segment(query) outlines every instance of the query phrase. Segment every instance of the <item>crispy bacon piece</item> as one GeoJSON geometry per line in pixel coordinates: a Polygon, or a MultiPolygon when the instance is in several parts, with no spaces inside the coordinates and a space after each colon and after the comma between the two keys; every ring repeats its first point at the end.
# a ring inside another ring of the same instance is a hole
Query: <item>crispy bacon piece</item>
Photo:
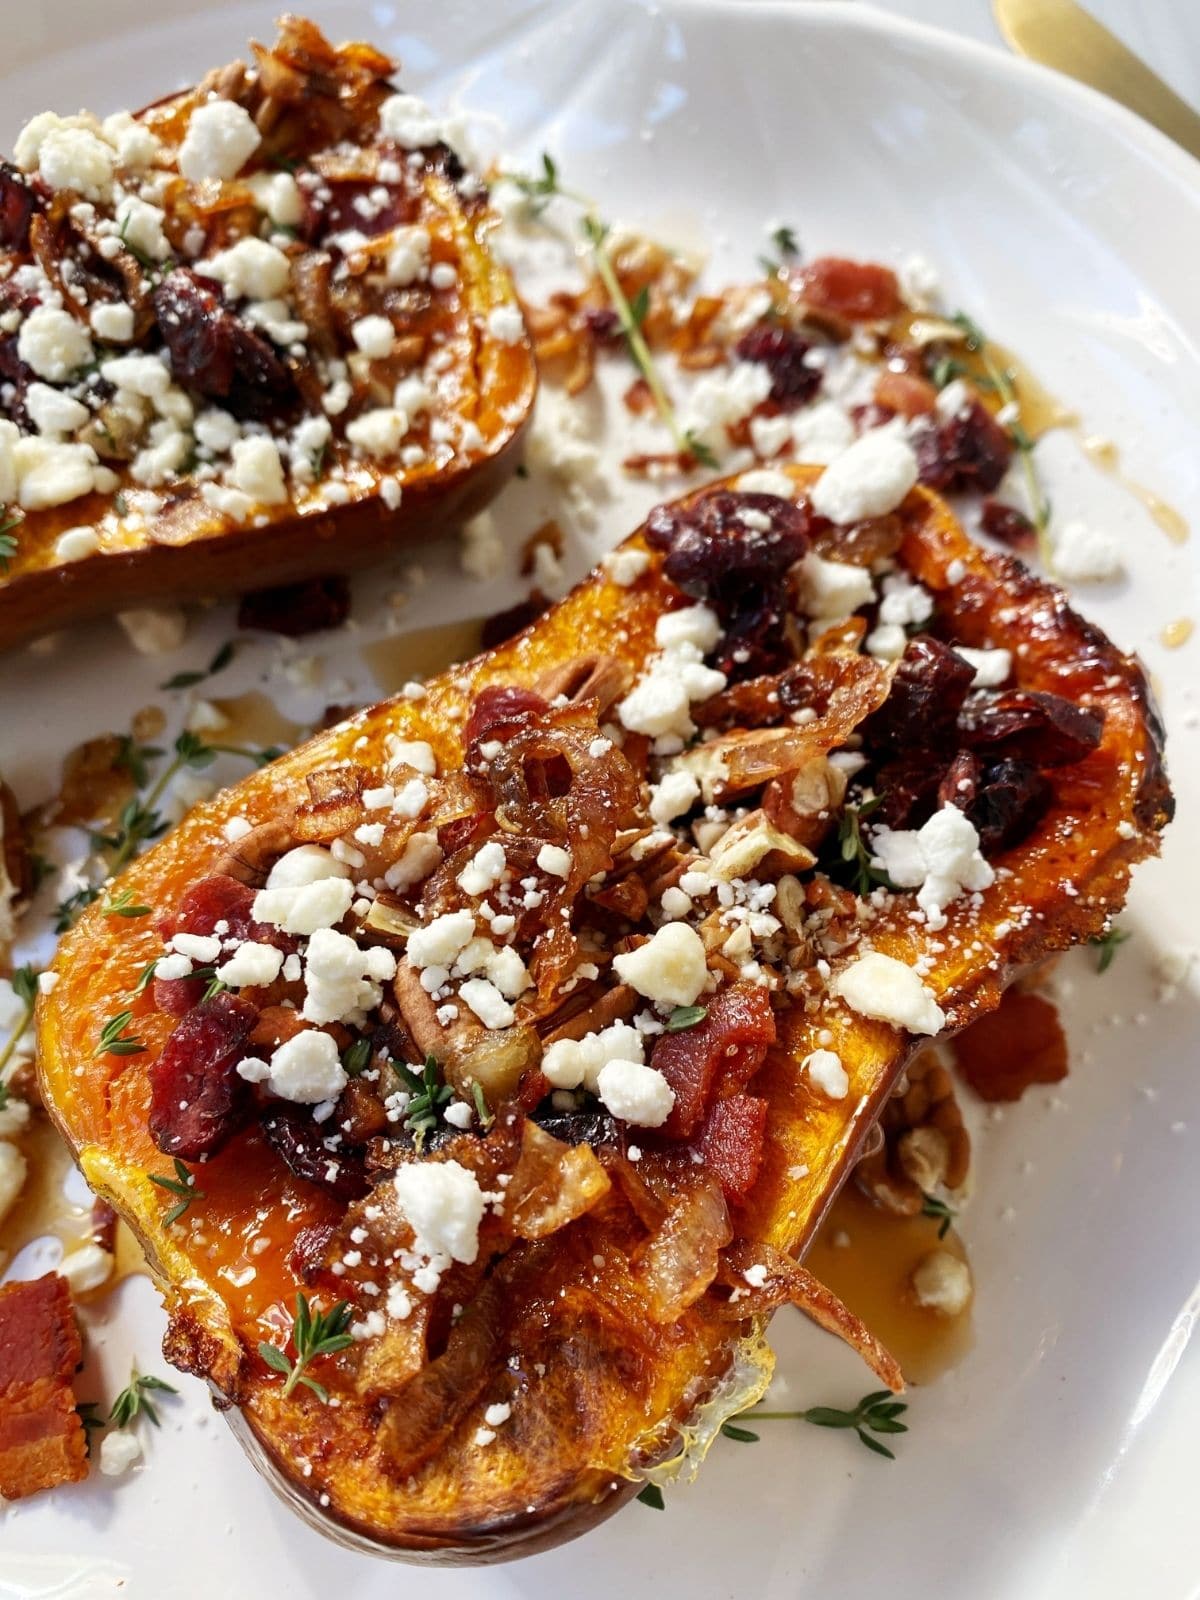
{"type": "Polygon", "coordinates": [[[896,276],[889,268],[875,263],[862,263],[843,258],[823,257],[789,273],[790,282],[799,299],[808,307],[850,321],[877,320],[895,316],[904,308],[896,276]]]}
{"type": "Polygon", "coordinates": [[[768,1105],[766,1100],[742,1092],[717,1101],[712,1105],[696,1143],[706,1166],[720,1181],[726,1200],[733,1204],[744,1201],[755,1184],[762,1161],[768,1105]]]}
{"type": "Polygon", "coordinates": [[[1067,1043],[1058,1013],[1049,999],[1013,988],[1007,992],[997,1010],[985,1015],[953,1039],[952,1047],[958,1069],[978,1095],[988,1102],[1017,1101],[1031,1085],[1060,1082],[1068,1073],[1067,1043]]]}
{"type": "Polygon", "coordinates": [[[516,685],[488,685],[477,695],[462,733],[462,740],[469,766],[473,757],[477,760],[477,747],[483,742],[510,737],[514,732],[531,726],[549,709],[548,702],[535,691],[516,685]]]}
{"type": "Polygon", "coordinates": [[[767,1051],[776,1038],[775,1018],[767,991],[757,985],[737,983],[721,991],[708,1002],[705,1019],[692,1028],[662,1035],[654,1047],[651,1064],[664,1074],[676,1097],[670,1114],[660,1133],[671,1139],[688,1139],[697,1131],[711,1102],[739,1093],[762,1064],[767,1051]]]}
{"type": "Polygon", "coordinates": [[[215,1153],[240,1125],[246,1101],[246,1085],[236,1072],[237,1063],[247,1052],[244,1047],[258,1015],[255,1006],[241,997],[223,991],[192,1009],[174,1028],[158,1058],[147,1068],[151,1087],[150,1132],[158,1148],[166,1154],[192,1161],[215,1153]]]}
{"type": "Polygon", "coordinates": [[[12,1283],[0,1289],[0,1495],[15,1500],[59,1484],[80,1481],[87,1475],[86,1438],[71,1385],[83,1353],[66,1280],[51,1272],[36,1280],[12,1283]]]}

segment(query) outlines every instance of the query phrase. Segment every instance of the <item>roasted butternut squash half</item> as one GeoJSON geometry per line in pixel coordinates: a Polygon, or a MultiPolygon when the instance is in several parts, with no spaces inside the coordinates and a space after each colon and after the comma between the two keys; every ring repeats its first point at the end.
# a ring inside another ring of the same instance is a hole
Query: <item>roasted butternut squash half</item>
{"type": "Polygon", "coordinates": [[[1016,561],[975,548],[935,493],[900,482],[894,507],[838,521],[832,469],[795,468],[728,479],[665,507],[528,632],[394,700],[363,711],[200,807],[124,875],[142,921],[88,911],[60,946],[54,988],[39,1001],[40,1075],[46,1102],[90,1182],[136,1229],[167,1295],[169,1360],[209,1379],[250,1452],[296,1509],[332,1535],[363,1550],[455,1561],[501,1560],[572,1536],[614,1511],[644,1478],[694,1466],[726,1417],[754,1401],[768,1380],[767,1315],[789,1300],[855,1344],[885,1383],[900,1386],[894,1361],[797,1262],[915,1048],[986,1013],[1023,967],[1102,930],[1171,812],[1156,721],[1141,670],[1016,561]],[[153,1183],[179,1161],[197,1190],[188,1206],[153,1183]]]}
{"type": "Polygon", "coordinates": [[[13,163],[0,163],[0,507],[0,648],[85,616],[287,582],[361,565],[470,513],[493,495],[516,464],[515,449],[535,397],[535,368],[511,280],[487,251],[487,192],[461,165],[428,107],[391,85],[392,62],[363,43],[332,47],[311,23],[285,17],[278,43],[133,116],[37,115],[18,136],[13,163]]]}

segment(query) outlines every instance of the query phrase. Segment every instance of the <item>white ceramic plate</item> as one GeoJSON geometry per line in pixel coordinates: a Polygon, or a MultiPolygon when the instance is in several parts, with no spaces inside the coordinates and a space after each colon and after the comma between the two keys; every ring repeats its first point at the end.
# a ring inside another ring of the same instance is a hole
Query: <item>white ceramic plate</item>
{"type": "MultiPolygon", "coordinates": [[[[197,1383],[184,1379],[135,1475],[57,1492],[8,1511],[0,1528],[0,1595],[48,1598],[345,1595],[374,1600],[410,1589],[439,1600],[667,1592],[704,1595],[970,1596],[974,1600],[1193,1595],[1197,1577],[1192,1436],[1200,1411],[1200,1361],[1187,1342],[1197,1309],[1195,1130],[1200,1127],[1197,989],[1158,1004],[1152,974],[1159,954],[1194,946],[1200,867],[1188,833],[1199,790],[1196,643],[1170,653],[1158,641],[1164,623],[1197,614],[1197,545],[1172,547],[1135,502],[1062,437],[1040,450],[1058,515],[1092,515],[1120,536],[1131,578],[1086,598],[1087,609],[1156,674],[1171,731],[1170,765],[1182,810],[1162,861],[1141,870],[1125,923],[1136,935],[1102,982],[1081,955],[1059,983],[1074,1049],[1072,1077],[991,1122],[978,1141],[975,1199],[963,1222],[978,1280],[975,1347],[954,1374],[911,1397],[910,1431],[890,1465],[841,1436],[775,1424],[758,1446],[721,1445],[695,1487],[672,1492],[665,1515],[635,1505],[577,1545],[488,1572],[415,1572],[339,1551],[293,1519],[255,1475],[197,1383]]],[[[1200,257],[1200,168],[1126,114],[1074,85],[977,47],[842,4],[635,5],[625,0],[486,5],[321,4],[316,18],[338,36],[368,36],[403,59],[407,86],[491,118],[484,140],[531,161],[544,146],[607,210],[660,236],[715,245],[714,282],[749,273],[768,218],[793,222],[807,249],[894,259],[917,249],[939,263],[948,295],[1031,361],[1050,388],[1079,408],[1089,431],[1120,440],[1129,472],[1184,510],[1200,508],[1196,262],[1200,257]]],[[[141,0],[43,0],[7,10],[0,147],[35,110],[136,106],[270,33],[271,6],[158,1],[148,25],[141,0]]],[[[232,628],[228,609],[194,620],[186,646],[170,659],[136,659],[110,624],[77,631],[48,654],[17,655],[0,671],[0,765],[26,804],[46,794],[61,753],[98,727],[122,728],[165,676],[203,661],[232,628]]],[[[327,664],[322,690],[296,689],[266,646],[243,651],[219,692],[264,684],[300,717],[369,683],[359,648],[384,626],[389,574],[358,583],[359,631],[304,647],[327,664]]],[[[84,1392],[112,1396],[135,1357],[154,1372],[163,1319],[147,1282],[130,1281],[90,1326],[98,1358],[84,1392]]],[[[791,1404],[851,1402],[865,1385],[852,1357],[782,1317],[776,1325],[782,1379],[791,1404]]],[[[422,554],[427,581],[400,626],[492,611],[518,595],[515,579],[482,590],[457,575],[453,551],[422,554]]],[[[621,490],[593,530],[575,528],[567,558],[573,577],[628,528],[650,496],[621,490]]],[[[552,508],[522,485],[498,513],[512,542],[552,508]]]]}

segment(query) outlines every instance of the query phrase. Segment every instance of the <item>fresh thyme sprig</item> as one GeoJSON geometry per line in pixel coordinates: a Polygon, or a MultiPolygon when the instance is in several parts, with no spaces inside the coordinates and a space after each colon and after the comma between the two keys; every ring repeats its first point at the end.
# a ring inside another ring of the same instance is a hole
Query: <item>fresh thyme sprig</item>
{"type": "Polygon", "coordinates": [[[647,386],[660,420],[670,433],[681,455],[689,456],[699,464],[714,469],[718,464],[714,451],[691,430],[683,430],[642,330],[649,304],[648,290],[644,289],[631,302],[621,284],[608,247],[610,227],[598,214],[592,199],[561,184],[556,163],[544,152],[540,176],[506,172],[502,175],[533,201],[532,213],[539,217],[553,196],[565,199],[582,208],[581,231],[589,246],[595,270],[609,298],[630,356],[647,386]]]}
{"type": "Polygon", "coordinates": [[[191,687],[224,670],[233,659],[236,647],[233,641],[227,641],[216,652],[205,669],[179,672],[159,686],[162,691],[180,690],[191,687]]]}
{"type": "Polygon", "coordinates": [[[156,1427],[160,1425],[160,1419],[156,1408],[148,1397],[148,1391],[156,1391],[174,1394],[178,1393],[174,1386],[159,1377],[139,1374],[135,1365],[131,1371],[131,1381],[127,1388],[118,1394],[110,1411],[109,1420],[116,1428],[125,1428],[140,1415],[144,1415],[149,1422],[156,1427]]]}
{"type": "Polygon", "coordinates": [[[476,1114],[480,1127],[485,1131],[492,1126],[495,1120],[494,1113],[489,1109],[482,1086],[477,1080],[473,1080],[471,1086],[472,1096],[476,1114]]]}
{"type": "Polygon", "coordinates": [[[150,914],[151,907],[134,903],[132,890],[126,888],[113,896],[103,908],[103,914],[109,916],[118,916],[126,918],[139,918],[150,914]]]}
{"type": "Polygon", "coordinates": [[[866,898],[875,887],[892,887],[886,874],[872,865],[872,852],[863,835],[861,824],[863,819],[869,817],[882,803],[883,796],[876,795],[858,805],[846,805],[839,822],[837,841],[841,861],[848,864],[851,870],[852,886],[859,898],[866,898]]]}
{"type": "Polygon", "coordinates": [[[93,1054],[97,1057],[106,1054],[117,1056],[132,1055],[145,1052],[145,1044],[136,1036],[125,1032],[132,1020],[132,1011],[124,1010],[109,1018],[102,1027],[97,1046],[93,1054]]]}
{"type": "Polygon", "coordinates": [[[1113,925],[1104,932],[1088,941],[1090,946],[1098,951],[1096,966],[1097,975],[1105,973],[1111,965],[1120,946],[1132,937],[1130,932],[1113,925]]]}
{"type": "MultiPolygon", "coordinates": [[[[1034,444],[1018,417],[1007,424],[1007,430],[1019,455],[1028,497],[1031,519],[1037,532],[1040,558],[1047,568],[1052,567],[1052,550],[1048,537],[1051,507],[1037,473],[1033,457],[1034,444]]],[[[999,400],[1002,408],[1015,407],[1019,414],[1019,403],[1011,370],[1001,365],[992,354],[985,334],[968,315],[960,311],[951,319],[962,333],[966,348],[978,357],[984,369],[987,382],[999,400]]]]}
{"type": "Polygon", "coordinates": [[[795,260],[799,254],[799,247],[794,230],[789,225],[780,225],[771,231],[770,237],[776,252],[774,256],[763,254],[759,256],[759,262],[768,276],[775,276],[791,261],[795,260]]]}
{"type": "Polygon", "coordinates": [[[937,1234],[938,1240],[943,1240],[959,1214],[948,1203],[936,1196],[925,1192],[920,1215],[940,1220],[937,1234]]]}
{"type": "Polygon", "coordinates": [[[700,1005],[676,1006],[665,1024],[665,1033],[674,1033],[691,1029],[704,1021],[707,1015],[707,1008],[700,1005]]]}
{"type": "Polygon", "coordinates": [[[259,1355],[271,1369],[286,1376],[283,1392],[285,1397],[292,1393],[297,1383],[304,1383],[324,1404],[329,1402],[328,1392],[319,1382],[307,1374],[306,1369],[312,1361],[347,1348],[353,1341],[348,1329],[352,1313],[348,1302],[340,1301],[327,1312],[314,1312],[304,1294],[298,1292],[291,1341],[295,1351],[294,1359],[287,1354],[286,1349],[264,1341],[258,1345],[259,1355]]]}
{"type": "Polygon", "coordinates": [[[442,1108],[453,1098],[453,1089],[441,1080],[440,1069],[435,1057],[427,1056],[421,1076],[417,1074],[403,1062],[394,1061],[393,1066],[412,1096],[404,1117],[404,1126],[413,1133],[415,1146],[418,1151],[422,1150],[427,1135],[436,1128],[442,1108]]]}
{"type": "Polygon", "coordinates": [[[657,1484],[646,1484],[636,1497],[637,1501],[653,1509],[660,1511],[665,1510],[665,1502],[662,1490],[657,1484]]]}
{"type": "Polygon", "coordinates": [[[3,519],[0,523],[0,572],[6,572],[10,561],[16,556],[18,549],[18,542],[12,530],[20,526],[24,519],[23,514],[16,511],[11,511],[4,514],[3,519]]]}
{"type": "Polygon", "coordinates": [[[373,1052],[372,1040],[364,1036],[357,1039],[342,1052],[341,1060],[343,1068],[349,1077],[359,1076],[370,1063],[373,1052]]]}
{"type": "Polygon", "coordinates": [[[908,1431],[908,1425],[898,1420],[907,1409],[906,1404],[895,1399],[888,1389],[865,1395],[851,1411],[821,1406],[789,1411],[753,1411],[747,1414],[752,1421],[796,1420],[822,1427],[853,1430],[864,1447],[890,1460],[894,1458],[894,1452],[871,1434],[894,1435],[908,1431]]]}
{"type": "Polygon", "coordinates": [[[206,1198],[206,1194],[195,1187],[195,1174],[176,1156],[173,1163],[176,1176],[172,1178],[161,1175],[150,1174],[150,1182],[179,1197],[178,1203],[169,1209],[163,1217],[163,1224],[170,1227],[183,1216],[194,1201],[206,1198]]]}
{"type": "Polygon", "coordinates": [[[14,970],[10,981],[14,994],[22,1003],[22,1012],[0,1052],[0,1076],[4,1073],[16,1050],[17,1043],[29,1026],[32,1019],[36,1000],[38,974],[31,965],[27,964],[14,970]]]}

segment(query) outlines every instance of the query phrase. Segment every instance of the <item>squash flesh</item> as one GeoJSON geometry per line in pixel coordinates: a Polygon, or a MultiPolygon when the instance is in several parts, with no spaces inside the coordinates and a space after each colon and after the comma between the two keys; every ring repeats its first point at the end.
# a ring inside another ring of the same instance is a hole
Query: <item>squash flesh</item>
{"type": "MultiPolygon", "coordinates": [[[[401,1485],[388,1478],[368,1410],[356,1399],[348,1362],[326,1362],[320,1377],[342,1402],[334,1414],[301,1389],[285,1401],[278,1380],[241,1355],[278,1331],[278,1311],[302,1286],[286,1256],[298,1227],[329,1219],[332,1203],[270,1161],[260,1170],[255,1133],[241,1133],[203,1169],[205,1251],[186,1254],[161,1228],[162,1198],[145,1173],[167,1170],[146,1129],[145,1057],[94,1057],[97,1019],[125,1007],[140,970],[161,948],[157,935],[91,909],[61,945],[58,987],[39,1002],[40,1068],[47,1102],[88,1177],[133,1223],[157,1259],[172,1314],[171,1358],[206,1374],[239,1406],[258,1453],[329,1532],[383,1550],[461,1560],[504,1559],[581,1531],[632,1493],[631,1475],[677,1454],[689,1415],[720,1386],[741,1345],[761,1330],[722,1321],[703,1297],[672,1326],[651,1326],[614,1253],[602,1272],[591,1263],[611,1237],[609,1212],[591,1212],[564,1234],[511,1334],[525,1372],[543,1361],[546,1375],[524,1386],[509,1421],[485,1450],[472,1445],[476,1414],[460,1424],[447,1448],[401,1485]],[[255,1278],[234,1288],[247,1263],[245,1235],[265,1203],[274,1247],[255,1259],[255,1278]]],[[[1007,868],[969,921],[963,902],[947,908],[946,949],[927,978],[954,1029],[995,1006],[1006,983],[1032,961],[1095,934],[1125,895],[1131,863],[1151,851],[1170,812],[1156,724],[1140,669],[1015,563],[977,551],[936,496],[918,489],[906,501],[903,564],[944,601],[964,642],[1021,648],[1020,682],[1104,707],[1104,735],[1091,757],[1052,774],[1055,800],[1031,837],[996,861],[1007,868]],[[951,586],[950,563],[962,562],[967,575],[951,586]]],[[[636,664],[652,652],[655,620],[676,597],[652,551],[649,571],[629,590],[596,573],[523,636],[431,681],[425,698],[372,706],[197,809],[124,877],[139,901],[170,907],[224,848],[220,827],[232,814],[263,822],[307,798],[305,773],[349,755],[359,739],[379,751],[385,731],[431,743],[444,769],[460,763],[458,735],[474,695],[488,683],[531,684],[550,667],[586,654],[612,654],[636,664]]],[[[830,1002],[809,1015],[794,1007],[780,1014],[781,1038],[752,1087],[771,1105],[763,1170],[739,1224],[740,1236],[802,1252],[854,1160],[856,1150],[919,1041],[830,1002]],[[826,1028],[850,1076],[850,1094],[838,1102],[814,1093],[796,1069],[826,1028]]],[[[903,901],[871,926],[874,948],[912,963],[926,946],[903,901]]],[[[157,1053],[173,1021],[135,1000],[133,1030],[157,1053]]],[[[817,469],[791,468],[798,490],[814,480],[817,469]]],[[[737,1410],[755,1390],[753,1380],[728,1404],[737,1410]]]]}

